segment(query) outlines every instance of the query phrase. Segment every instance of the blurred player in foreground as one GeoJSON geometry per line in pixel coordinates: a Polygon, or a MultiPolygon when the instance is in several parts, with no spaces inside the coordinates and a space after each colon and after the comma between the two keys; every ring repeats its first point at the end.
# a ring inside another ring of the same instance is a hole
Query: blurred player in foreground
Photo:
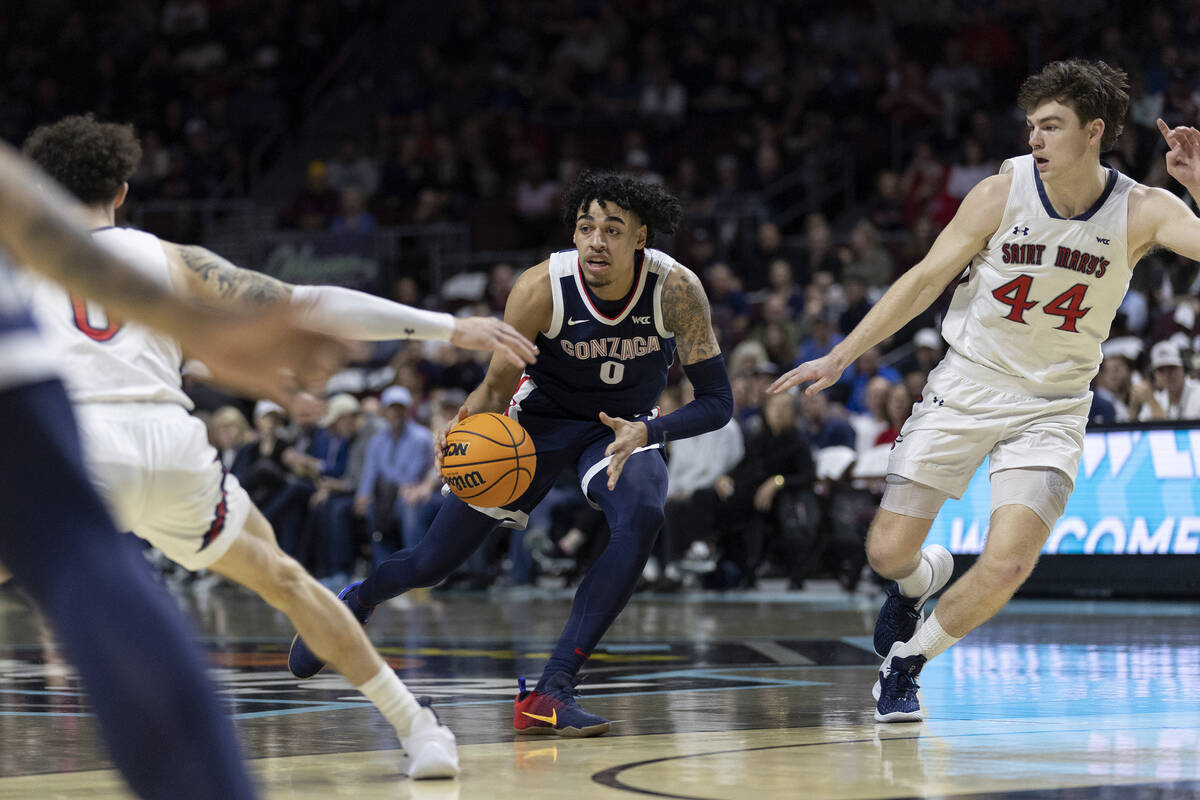
{"type": "MultiPolygon", "coordinates": [[[[133,531],[189,570],[207,568],[251,589],[286,615],[326,658],[383,713],[396,730],[410,758],[408,772],[414,778],[454,776],[458,771],[455,738],[426,703],[419,703],[377,653],[344,606],[278,546],[272,528],[234,477],[225,472],[208,440],[204,424],[187,413],[193,405],[181,388],[179,342],[105,313],[85,297],[73,296],[46,282],[35,290],[34,305],[39,323],[65,352],[64,377],[79,418],[89,470],[122,528],[133,531]]],[[[114,227],[115,213],[126,197],[129,179],[141,156],[131,127],[75,116],[36,129],[25,143],[25,152],[83,202],[94,239],[126,258],[150,278],[195,300],[229,310],[297,305],[306,324],[315,330],[355,339],[431,338],[501,353],[499,357],[523,366],[536,355],[532,344],[504,322],[489,318],[459,319],[409,307],[359,292],[328,286],[291,286],[254,271],[241,269],[202,247],[176,245],[135,229],[114,227]]]]}
{"type": "Polygon", "coordinates": [[[111,758],[137,793],[146,798],[250,798],[255,794],[239,754],[236,735],[204,671],[205,656],[194,644],[174,603],[156,581],[133,541],[118,534],[85,472],[73,416],[52,349],[41,339],[26,303],[24,280],[11,265],[19,264],[104,303],[113,313],[151,325],[183,341],[228,387],[285,400],[304,380],[320,384],[340,362],[340,346],[329,338],[299,329],[284,310],[252,316],[217,313],[186,302],[91,240],[76,206],[49,179],[0,142],[0,415],[8,432],[0,460],[0,574],[10,572],[49,620],[86,687],[111,758]]]}

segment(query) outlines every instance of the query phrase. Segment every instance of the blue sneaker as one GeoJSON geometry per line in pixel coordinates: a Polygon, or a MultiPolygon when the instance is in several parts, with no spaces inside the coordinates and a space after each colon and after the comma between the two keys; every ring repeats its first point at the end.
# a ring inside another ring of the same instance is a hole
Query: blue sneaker
{"type": "MultiPolygon", "coordinates": [[[[326,665],[306,644],[297,633],[291,644],[288,661],[289,670],[297,678],[305,679],[313,677],[326,665]]],[[[356,589],[363,581],[358,581],[348,585],[339,593],[338,598],[346,604],[359,622],[365,625],[373,613],[375,606],[365,606],[359,603],[356,589]]]]}
{"type": "Polygon", "coordinates": [[[932,579],[928,590],[918,597],[911,598],[901,595],[897,584],[893,582],[886,588],[887,596],[877,618],[874,630],[874,650],[881,657],[886,657],[895,643],[909,641],[915,634],[922,619],[921,612],[926,601],[940,590],[948,583],[953,572],[953,558],[949,551],[940,545],[932,545],[922,550],[922,558],[930,563],[932,570],[932,579]]]}
{"type": "Polygon", "coordinates": [[[889,654],[880,667],[878,680],[872,690],[877,701],[875,719],[880,722],[923,722],[923,715],[917,693],[919,686],[916,680],[927,660],[925,656],[919,654],[906,657],[900,657],[889,654]]]}
{"type": "Polygon", "coordinates": [[[608,732],[610,728],[609,720],[584,710],[575,699],[578,693],[576,687],[582,678],[573,678],[565,673],[555,673],[540,690],[526,691],[524,678],[519,678],[519,692],[514,702],[513,725],[516,732],[523,735],[542,734],[576,738],[598,736],[608,732]]]}

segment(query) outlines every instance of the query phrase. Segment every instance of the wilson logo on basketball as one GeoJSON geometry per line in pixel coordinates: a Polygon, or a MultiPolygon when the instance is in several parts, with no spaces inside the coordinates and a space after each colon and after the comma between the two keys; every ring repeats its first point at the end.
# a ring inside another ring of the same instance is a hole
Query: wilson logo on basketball
{"type": "Polygon", "coordinates": [[[448,431],[441,466],[442,476],[451,490],[461,499],[476,507],[485,508],[499,507],[517,500],[530,486],[536,466],[536,453],[532,438],[516,421],[505,415],[494,413],[482,413],[469,416],[458,422],[448,431]]]}
{"type": "Polygon", "coordinates": [[[445,478],[453,490],[457,492],[482,486],[485,482],[480,472],[473,471],[468,473],[455,475],[447,475],[445,478]]]}

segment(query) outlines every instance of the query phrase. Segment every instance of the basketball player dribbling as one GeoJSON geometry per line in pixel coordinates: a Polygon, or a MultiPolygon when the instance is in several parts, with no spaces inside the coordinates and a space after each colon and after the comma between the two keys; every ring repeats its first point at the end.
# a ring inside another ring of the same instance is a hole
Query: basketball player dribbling
{"type": "MultiPolygon", "coordinates": [[[[122,528],[133,531],[189,570],[207,568],[251,589],[287,615],[348,680],[367,696],[393,725],[410,758],[408,772],[413,778],[450,777],[459,771],[454,737],[429,707],[418,702],[376,652],[343,605],[276,544],[273,530],[234,477],[225,472],[208,441],[204,424],[187,413],[192,404],[180,386],[181,349],[176,341],[141,327],[109,318],[82,297],[72,297],[55,285],[42,284],[34,291],[34,307],[44,331],[61,345],[65,379],[77,412],[91,474],[122,528]]],[[[141,151],[130,126],[99,123],[89,117],[70,117],[32,132],[24,151],[83,202],[96,241],[124,257],[163,286],[175,286],[187,296],[224,308],[299,303],[306,323],[316,330],[356,339],[435,338],[470,347],[492,350],[522,366],[536,356],[532,344],[508,325],[491,318],[454,319],[337,287],[292,286],[235,266],[201,247],[173,245],[141,231],[114,227],[115,210],[123,202],[141,151]]]]}
{"type": "MultiPolygon", "coordinates": [[[[494,358],[482,384],[467,399],[458,417],[484,412],[507,413],[518,420],[535,442],[537,465],[532,484],[519,499],[500,508],[474,507],[450,495],[418,546],[393,553],[363,582],[346,587],[341,597],[364,624],[375,605],[410,589],[436,585],[469,556],[500,523],[521,527],[564,469],[575,469],[584,495],[605,514],[611,533],[609,542],[578,587],[569,619],[535,689],[517,694],[513,727],[520,733],[596,736],[609,731],[609,720],[584,710],[575,698],[578,671],[631,596],[663,520],[667,484],[663,440],[685,438],[722,427],[732,416],[732,392],[710,318],[708,301],[696,275],[666,254],[645,246],[655,231],[672,232],[681,216],[680,202],[657,186],[626,176],[585,172],[564,194],[565,220],[572,226],[575,249],[558,252],[520,276],[506,304],[505,319],[539,346],[539,360],[523,372],[504,359],[494,358]],[[657,417],[655,409],[676,350],[697,398],[669,415],[657,417]]],[[[309,677],[321,669],[324,661],[297,637],[288,664],[298,677],[309,677]]],[[[439,459],[446,440],[444,430],[438,440],[439,459]]]]}
{"type": "MultiPolygon", "coordinates": [[[[968,263],[942,327],[950,350],[934,371],[892,451],[885,493],[866,541],[870,565],[883,576],[894,580],[875,625],[874,648],[884,659],[875,689],[877,721],[921,721],[916,679],[924,664],[994,615],[1025,581],[1074,486],[1090,401],[1089,383],[1098,371],[1103,341],[1127,289],[1134,264],[1153,247],[1161,246],[1192,259],[1200,259],[1200,218],[1168,190],[1146,187],[1100,163],[1100,154],[1116,142],[1128,104],[1126,74],[1100,61],[1069,60],[1051,63],[1024,82],[1017,99],[1026,116],[1031,154],[1005,160],[999,173],[978,183],[924,258],[894,284],[846,339],[825,357],[796,366],[769,388],[777,393],[810,381],[810,396],[835,383],[847,365],[931,304],[968,263]],[[950,581],[953,563],[949,553],[939,546],[920,548],[946,497],[960,497],[985,456],[990,457],[992,510],[986,547],[972,568],[950,587],[927,619],[921,619],[922,604],[950,581]]],[[[1200,200],[1200,131],[1189,127],[1168,128],[1161,119],[1157,123],[1170,148],[1166,156],[1167,172],[1200,200]]]]}
{"type": "Polygon", "coordinates": [[[138,549],[115,529],[86,474],[72,412],[54,354],[39,335],[27,305],[26,288],[8,259],[108,304],[115,311],[180,338],[230,387],[284,399],[296,381],[282,372],[322,383],[341,358],[335,341],[295,327],[286,313],[232,316],[190,305],[93,242],[79,221],[78,207],[45,176],[0,142],[0,418],[7,426],[0,456],[0,581],[11,575],[47,617],[84,684],[110,757],[136,793],[145,798],[200,800],[216,797],[244,800],[254,796],[253,785],[241,761],[236,735],[204,671],[205,659],[173,601],[152,576],[138,549]]]}

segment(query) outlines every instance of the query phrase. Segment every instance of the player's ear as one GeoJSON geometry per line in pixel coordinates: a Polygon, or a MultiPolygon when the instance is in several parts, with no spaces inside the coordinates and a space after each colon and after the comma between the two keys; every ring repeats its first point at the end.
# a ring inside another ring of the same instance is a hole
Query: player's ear
{"type": "Polygon", "coordinates": [[[1089,123],[1089,140],[1099,142],[1102,140],[1106,126],[1104,120],[1098,118],[1089,123]]]}
{"type": "Polygon", "coordinates": [[[642,223],[639,227],[636,233],[635,242],[636,249],[644,249],[647,243],[648,229],[646,225],[642,223]]]}
{"type": "Polygon", "coordinates": [[[121,207],[127,198],[129,187],[128,182],[123,182],[115,197],[114,198],[112,203],[114,210],[121,207]]]}

